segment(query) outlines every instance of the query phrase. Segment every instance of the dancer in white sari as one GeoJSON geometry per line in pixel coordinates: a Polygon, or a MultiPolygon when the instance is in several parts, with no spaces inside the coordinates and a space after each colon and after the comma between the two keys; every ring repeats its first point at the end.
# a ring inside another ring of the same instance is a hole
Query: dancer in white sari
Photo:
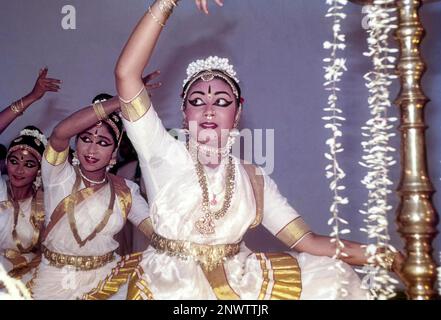
{"type": "MultiPolygon", "coordinates": [[[[182,108],[189,139],[187,144],[175,140],[165,130],[142,85],[141,74],[149,60],[164,25],[176,4],[176,0],[157,0],[139,22],[124,49],[116,67],[116,83],[127,133],[137,151],[150,205],[152,235],[151,246],[143,254],[141,265],[143,273],[138,273],[129,284],[129,299],[338,299],[340,281],[347,281],[348,299],[365,299],[368,293],[360,287],[360,280],[350,266],[344,263],[345,274],[342,279],[338,279],[338,271],[330,268],[336,261],[330,258],[335,252],[335,247],[330,238],[314,234],[299,215],[279,192],[274,181],[255,166],[243,163],[230,154],[243,103],[236,73],[227,60],[214,57],[192,63],[187,70],[187,78],[184,82],[182,108]],[[260,223],[290,248],[296,250],[283,253],[253,253],[242,244],[243,234],[260,223]]],[[[360,265],[367,263],[364,247],[357,243],[346,241],[344,253],[340,258],[349,264],[360,265]]],[[[388,267],[399,266],[403,256],[388,251],[388,267]]],[[[197,6],[207,12],[207,1],[197,0],[197,6]]],[[[215,0],[220,6],[222,1],[215,0]]]]}
{"type": "Polygon", "coordinates": [[[139,192],[139,188],[135,183],[107,173],[115,158],[122,131],[122,122],[115,110],[119,109],[118,100],[114,98],[107,101],[97,101],[91,106],[80,110],[58,124],[51,136],[42,161],[42,176],[45,187],[46,228],[42,238],[42,261],[34,273],[32,279],[28,284],[34,299],[125,299],[126,294],[121,289],[138,265],[141,255],[135,254],[121,258],[115,252],[119,243],[113,238],[123,227],[127,220],[142,229],[148,217],[148,206],[139,192]],[[76,135],[76,154],[71,165],[68,160],[69,139],[76,135]]]}
{"type": "Polygon", "coordinates": [[[7,154],[7,164],[9,181],[5,181],[3,177],[0,178],[0,262],[11,277],[27,281],[30,269],[38,264],[40,235],[44,225],[44,214],[43,191],[41,187],[39,172],[42,155],[47,141],[41,131],[34,127],[28,126],[12,141],[7,154]]]}
{"type": "MultiPolygon", "coordinates": [[[[44,222],[44,215],[43,192],[41,186],[40,165],[43,152],[47,142],[46,138],[38,128],[29,125],[21,131],[19,136],[12,141],[8,149],[6,158],[7,162],[8,179],[0,175],[0,263],[11,276],[24,281],[28,278],[29,272],[38,263],[39,253],[39,241],[44,222]]],[[[32,91],[0,112],[0,134],[16,119],[20,116],[33,104],[39,100],[48,92],[57,92],[60,88],[60,80],[47,78],[48,68],[40,69],[39,74],[32,91]]]]}

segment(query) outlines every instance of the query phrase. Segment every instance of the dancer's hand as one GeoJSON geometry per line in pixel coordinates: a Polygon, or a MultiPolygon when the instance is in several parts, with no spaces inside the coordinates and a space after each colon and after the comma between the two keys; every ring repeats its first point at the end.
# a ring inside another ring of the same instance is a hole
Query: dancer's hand
{"type": "Polygon", "coordinates": [[[402,271],[404,264],[405,260],[405,256],[400,252],[397,252],[392,265],[392,270],[400,279],[403,283],[404,284],[406,284],[406,281],[402,271]]]}
{"type": "Polygon", "coordinates": [[[151,97],[151,93],[150,91],[158,88],[162,86],[162,83],[160,82],[152,83],[148,83],[160,75],[160,70],[155,70],[155,71],[142,78],[144,85],[148,92],[150,97],[151,97]]]}
{"type": "Polygon", "coordinates": [[[61,81],[57,79],[47,78],[48,68],[46,67],[39,71],[39,75],[31,92],[30,95],[34,100],[38,100],[42,98],[45,94],[45,93],[49,91],[52,92],[57,92],[61,89],[60,88],[61,81]]]}
{"type": "MultiPolygon", "coordinates": [[[[202,11],[206,14],[208,15],[209,14],[208,7],[208,0],[195,0],[196,5],[200,11],[202,11]]],[[[223,0],[213,0],[216,4],[222,7],[223,5],[223,0]]]]}

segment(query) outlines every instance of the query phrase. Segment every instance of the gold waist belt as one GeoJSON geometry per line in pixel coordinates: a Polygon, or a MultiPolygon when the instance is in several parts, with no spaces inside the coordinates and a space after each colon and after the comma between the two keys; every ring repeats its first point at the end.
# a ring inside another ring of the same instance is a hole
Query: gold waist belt
{"type": "Polygon", "coordinates": [[[79,270],[85,271],[97,269],[101,267],[114,260],[114,251],[105,254],[100,256],[79,256],[67,255],[51,251],[44,246],[42,246],[43,256],[49,261],[50,265],[58,268],[62,268],[66,266],[72,266],[79,270]]]}
{"type": "Polygon", "coordinates": [[[179,240],[171,240],[163,237],[155,233],[153,233],[151,240],[151,245],[159,252],[164,252],[171,256],[176,256],[185,259],[192,258],[205,270],[210,271],[214,269],[228,258],[232,257],[240,251],[240,243],[232,244],[208,245],[199,244],[187,241],[179,240]]]}

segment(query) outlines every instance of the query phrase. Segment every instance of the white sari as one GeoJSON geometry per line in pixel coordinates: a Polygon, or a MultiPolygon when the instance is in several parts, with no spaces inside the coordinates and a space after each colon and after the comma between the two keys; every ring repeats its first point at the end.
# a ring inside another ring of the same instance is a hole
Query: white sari
{"type": "MultiPolygon", "coordinates": [[[[208,276],[194,260],[180,258],[150,247],[143,254],[141,265],[143,272],[138,281],[131,284],[131,288],[138,291],[130,296],[134,299],[299,299],[339,299],[339,283],[334,270],[329,269],[336,261],[326,257],[318,257],[303,253],[253,253],[242,244],[240,252],[223,263],[224,274],[212,274],[208,276]]],[[[202,207],[202,193],[199,185],[194,163],[184,143],[177,141],[167,133],[152,105],[142,117],[132,122],[123,120],[129,137],[138,153],[140,164],[150,206],[150,213],[154,232],[167,239],[188,241],[192,243],[207,245],[235,244],[240,243],[246,232],[256,220],[256,201],[249,175],[238,159],[234,158],[235,186],[230,208],[225,216],[215,221],[215,234],[201,235],[195,228],[195,222],[203,216],[202,207]]],[[[271,178],[264,174],[264,203],[262,224],[273,234],[278,236],[287,235],[291,237],[289,247],[294,247],[309,232],[300,216],[279,192],[277,186],[271,178]]],[[[366,291],[360,288],[361,281],[349,265],[345,265],[346,272],[343,280],[348,281],[349,299],[366,299],[366,291]]],[[[215,169],[205,168],[210,187],[225,186],[225,162],[215,169]]],[[[138,107],[147,101],[144,91],[130,102],[138,107]]],[[[210,207],[212,211],[220,210],[225,194],[225,189],[218,197],[218,207],[210,207]]]]}
{"type": "MultiPolygon", "coordinates": [[[[119,293],[115,295],[101,292],[104,286],[109,284],[115,276],[121,276],[118,269],[129,257],[122,259],[115,254],[116,258],[112,261],[96,269],[90,270],[78,270],[71,266],[59,267],[52,264],[44,256],[29,285],[34,299],[72,299],[91,298],[87,295],[91,293],[100,294],[96,299],[119,298],[125,299],[125,292],[116,290],[124,283],[119,283],[114,289],[119,293]]],[[[117,196],[111,216],[104,228],[92,239],[83,246],[79,245],[73,234],[67,214],[63,215],[48,233],[43,242],[43,246],[52,252],[73,256],[102,256],[117,249],[119,244],[113,237],[121,230],[127,219],[135,225],[138,226],[148,218],[149,213],[147,204],[140,194],[138,185],[125,179],[126,186],[130,189],[131,204],[129,213],[125,212],[124,201],[117,196]]],[[[54,163],[51,159],[58,157],[49,145],[42,160],[42,176],[45,187],[46,224],[49,225],[54,212],[65,198],[70,196],[77,177],[74,167],[65,159],[59,163],[54,163]]],[[[83,201],[76,204],[74,214],[76,221],[76,228],[81,239],[85,239],[96,227],[102,221],[109,203],[111,193],[109,183],[90,195],[83,201]]],[[[86,188],[82,180],[79,189],[86,188]]]]}
{"type": "MultiPolygon", "coordinates": [[[[34,258],[36,258],[36,253],[32,252],[26,253],[21,253],[13,237],[14,217],[14,208],[12,202],[8,200],[7,183],[2,175],[0,178],[0,264],[2,264],[5,270],[16,278],[25,281],[29,280],[30,273],[18,271],[25,269],[34,258]]],[[[32,197],[18,202],[19,206],[19,211],[16,229],[17,234],[17,238],[23,248],[29,248],[34,240],[34,233],[39,232],[38,227],[34,227],[32,220],[32,197]]]]}

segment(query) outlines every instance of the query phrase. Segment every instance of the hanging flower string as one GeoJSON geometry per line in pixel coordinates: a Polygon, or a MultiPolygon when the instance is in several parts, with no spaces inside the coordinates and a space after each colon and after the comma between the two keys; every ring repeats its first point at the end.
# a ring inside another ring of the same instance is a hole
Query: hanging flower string
{"type": "Polygon", "coordinates": [[[362,143],[363,155],[360,164],[368,170],[361,183],[366,187],[368,193],[367,200],[363,205],[364,209],[359,211],[364,216],[365,227],[360,230],[366,232],[370,243],[366,248],[369,264],[360,271],[368,274],[369,281],[368,286],[372,298],[379,299],[387,299],[395,296],[395,285],[397,281],[389,275],[388,271],[378,266],[377,261],[383,259],[382,255],[385,250],[391,250],[388,228],[388,214],[392,208],[388,201],[388,196],[392,192],[391,187],[393,183],[390,178],[390,169],[396,162],[393,156],[395,149],[390,146],[390,139],[396,135],[391,131],[397,119],[388,116],[388,110],[392,104],[390,98],[389,88],[393,80],[397,78],[395,71],[396,54],[398,50],[389,46],[389,37],[391,32],[397,28],[396,21],[396,9],[394,0],[374,0],[373,5],[363,8],[367,15],[368,31],[368,51],[363,54],[372,59],[373,70],[363,75],[369,92],[368,103],[371,117],[361,129],[364,139],[362,143]]]}
{"type": "Polygon", "coordinates": [[[0,263],[0,285],[3,285],[4,287],[3,291],[0,291],[0,300],[31,300],[31,296],[25,285],[20,281],[9,277],[2,265],[0,263]]]}
{"type": "Polygon", "coordinates": [[[328,225],[332,225],[331,242],[335,243],[336,249],[333,259],[337,259],[335,264],[332,268],[336,269],[340,277],[338,293],[342,299],[349,293],[346,288],[349,283],[341,277],[345,272],[342,261],[336,258],[346,257],[347,255],[343,252],[344,244],[341,239],[341,235],[351,233],[347,226],[349,222],[339,217],[340,207],[348,204],[348,199],[341,194],[346,188],[341,184],[341,180],[346,176],[338,161],[338,154],[344,151],[340,140],[342,136],[341,126],[346,119],[342,116],[342,111],[338,106],[338,94],[341,90],[338,86],[344,72],[347,71],[345,59],[339,56],[339,52],[343,52],[346,48],[345,41],[345,36],[341,31],[341,22],[346,19],[346,15],[343,11],[348,0],[326,0],[326,3],[329,7],[325,17],[332,19],[332,24],[333,37],[332,41],[325,41],[323,44],[324,49],[329,50],[330,56],[324,59],[325,79],[324,85],[325,89],[329,93],[327,105],[324,109],[326,116],[322,117],[325,122],[324,127],[330,130],[331,136],[326,142],[330,150],[325,153],[325,158],[331,162],[325,167],[326,177],[330,180],[329,187],[333,195],[332,202],[330,208],[331,217],[328,222],[328,225]]]}

